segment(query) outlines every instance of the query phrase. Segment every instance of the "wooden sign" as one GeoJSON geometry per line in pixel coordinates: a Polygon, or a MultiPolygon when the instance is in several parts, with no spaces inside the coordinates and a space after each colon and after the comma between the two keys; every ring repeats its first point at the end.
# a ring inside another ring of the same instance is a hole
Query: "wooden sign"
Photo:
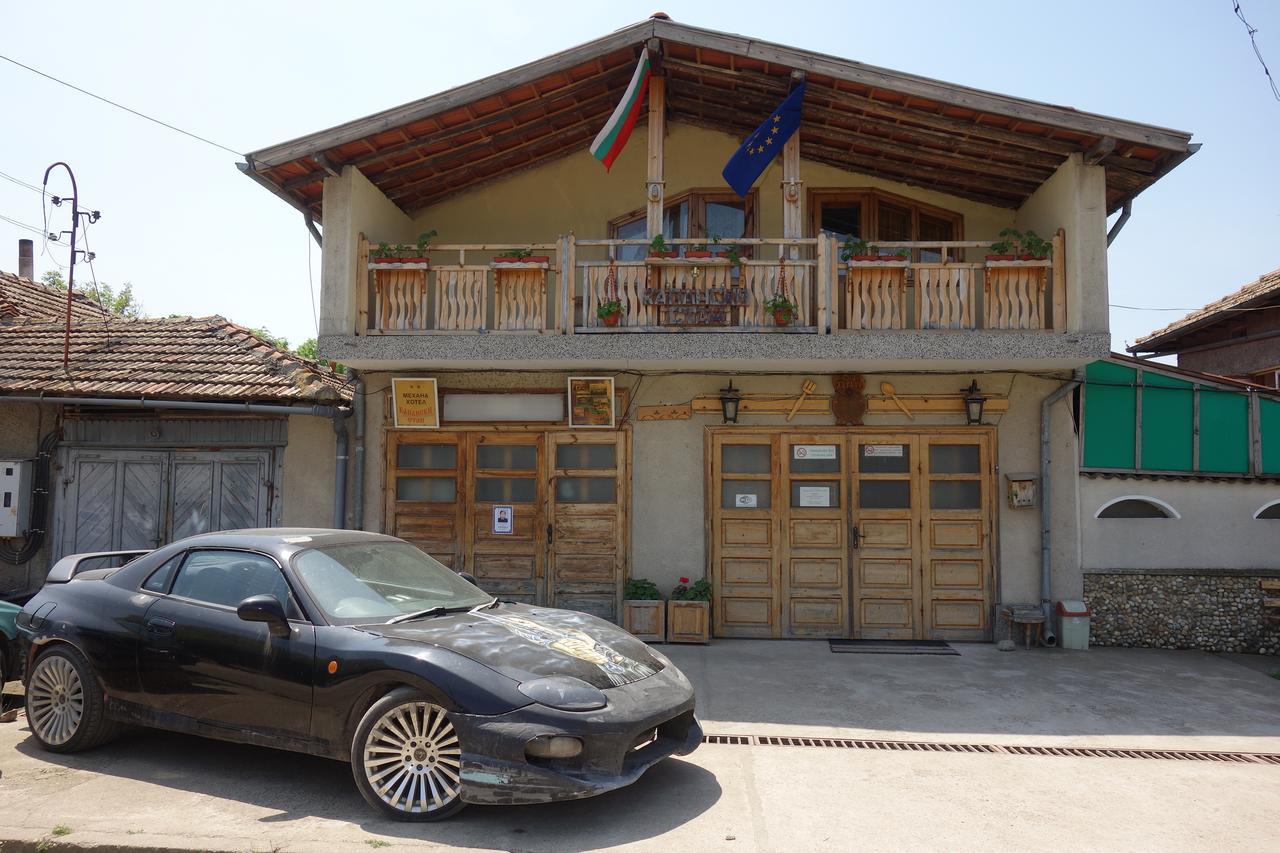
{"type": "Polygon", "coordinates": [[[436,429],[440,427],[437,382],[435,378],[392,378],[393,417],[395,428],[436,429]]]}
{"type": "Polygon", "coordinates": [[[692,417],[692,407],[691,403],[679,404],[640,406],[635,409],[635,420],[643,421],[686,420],[692,417]]]}
{"type": "Polygon", "coordinates": [[[568,388],[569,427],[574,428],[613,428],[615,424],[615,396],[614,379],[610,377],[568,377],[568,388]]]}
{"type": "Polygon", "coordinates": [[[713,325],[724,325],[730,321],[730,309],[735,306],[746,306],[748,293],[745,289],[732,287],[713,287],[690,289],[667,287],[651,287],[644,290],[642,296],[645,304],[660,306],[665,324],[694,326],[713,325]]]}
{"type": "Polygon", "coordinates": [[[831,409],[838,425],[845,426],[860,425],[867,407],[864,376],[857,374],[835,374],[832,378],[835,394],[831,404],[831,409]]]}

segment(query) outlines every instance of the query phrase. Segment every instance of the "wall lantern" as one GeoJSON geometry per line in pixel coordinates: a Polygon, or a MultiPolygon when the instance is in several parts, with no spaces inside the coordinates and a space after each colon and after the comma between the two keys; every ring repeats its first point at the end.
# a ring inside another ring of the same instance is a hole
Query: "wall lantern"
{"type": "Polygon", "coordinates": [[[720,395],[719,399],[722,407],[723,423],[737,423],[741,396],[740,390],[734,388],[731,379],[729,385],[725,388],[720,389],[720,395]]]}
{"type": "Polygon", "coordinates": [[[966,413],[966,424],[971,425],[981,425],[985,400],[975,380],[971,380],[970,386],[962,390],[966,413]]]}

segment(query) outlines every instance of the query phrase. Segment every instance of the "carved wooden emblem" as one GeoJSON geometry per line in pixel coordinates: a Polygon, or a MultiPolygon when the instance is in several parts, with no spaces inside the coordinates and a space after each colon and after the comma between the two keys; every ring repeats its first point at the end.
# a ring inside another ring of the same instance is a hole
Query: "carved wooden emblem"
{"type": "Polygon", "coordinates": [[[864,376],[857,374],[837,374],[832,376],[834,393],[831,403],[831,409],[838,425],[845,426],[861,425],[867,407],[864,376]]]}

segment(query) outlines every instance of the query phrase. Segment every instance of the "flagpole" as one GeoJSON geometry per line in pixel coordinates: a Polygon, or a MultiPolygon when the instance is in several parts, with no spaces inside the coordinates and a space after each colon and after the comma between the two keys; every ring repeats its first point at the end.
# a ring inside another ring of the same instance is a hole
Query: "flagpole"
{"type": "Polygon", "coordinates": [[[651,39],[647,47],[650,55],[651,73],[648,90],[648,148],[646,188],[647,209],[646,218],[647,237],[651,240],[662,232],[665,189],[664,171],[665,119],[665,74],[661,64],[661,45],[657,39],[651,39]]]}
{"type": "MultiPolygon", "coordinates": [[[[783,175],[781,184],[783,203],[783,237],[789,239],[800,239],[803,235],[803,183],[800,177],[800,137],[801,131],[798,127],[783,146],[782,159],[783,175]]],[[[804,81],[806,73],[796,69],[791,76],[790,90],[804,81]]],[[[799,247],[791,244],[787,252],[792,260],[797,260],[799,256],[799,247]]]]}

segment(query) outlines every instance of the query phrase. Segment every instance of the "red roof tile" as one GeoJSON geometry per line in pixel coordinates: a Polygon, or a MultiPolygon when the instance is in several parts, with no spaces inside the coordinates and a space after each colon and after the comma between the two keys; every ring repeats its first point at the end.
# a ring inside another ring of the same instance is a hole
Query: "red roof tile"
{"type": "Polygon", "coordinates": [[[1252,303],[1280,294],[1280,269],[1276,269],[1262,276],[1233,293],[1192,312],[1161,329],[1139,338],[1127,349],[1131,352],[1143,352],[1154,351],[1182,334],[1225,318],[1233,313],[1231,309],[1245,307],[1252,303]]]}
{"type": "MultiPolygon", "coordinates": [[[[45,285],[4,271],[0,271],[0,326],[8,326],[34,323],[65,322],[67,305],[66,292],[45,285]]],[[[109,314],[99,304],[78,291],[71,300],[72,322],[103,320],[109,314]]]]}

